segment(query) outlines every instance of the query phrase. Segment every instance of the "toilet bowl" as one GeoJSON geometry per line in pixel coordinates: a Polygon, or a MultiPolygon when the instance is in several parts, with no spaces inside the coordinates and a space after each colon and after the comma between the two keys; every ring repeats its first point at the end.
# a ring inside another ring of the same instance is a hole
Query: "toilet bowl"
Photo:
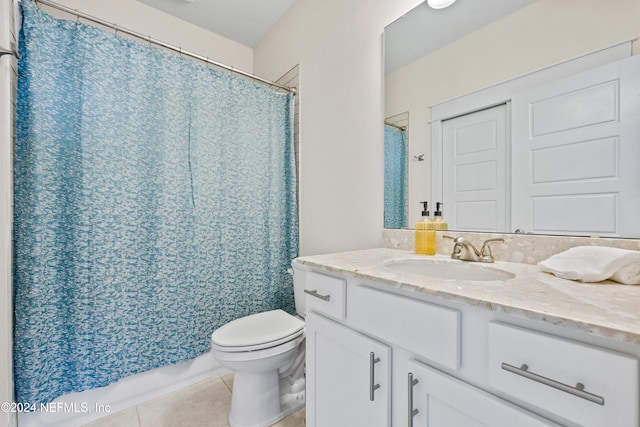
{"type": "Polygon", "coordinates": [[[211,339],[212,354],[221,365],[235,372],[229,421],[230,427],[267,427],[305,405],[305,380],[304,375],[305,345],[304,318],[306,311],[305,294],[307,274],[306,268],[296,260],[292,260],[292,267],[289,271],[293,276],[296,316],[292,315],[282,310],[275,310],[254,314],[231,321],[213,332],[211,339]]]}
{"type": "Polygon", "coordinates": [[[304,382],[304,321],[300,318],[287,313],[282,310],[273,310],[240,318],[228,323],[215,331],[211,338],[211,352],[221,365],[235,372],[229,421],[230,427],[266,427],[302,407],[305,401],[304,382]]]}

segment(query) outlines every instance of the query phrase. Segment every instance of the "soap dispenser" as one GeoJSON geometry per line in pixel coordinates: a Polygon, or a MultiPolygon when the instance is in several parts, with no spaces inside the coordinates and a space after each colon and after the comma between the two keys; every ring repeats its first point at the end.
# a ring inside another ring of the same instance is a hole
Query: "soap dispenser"
{"type": "Polygon", "coordinates": [[[435,231],[436,230],[448,230],[448,223],[443,220],[442,214],[441,207],[444,203],[438,202],[436,204],[436,210],[434,213],[433,223],[435,231]]]}
{"type": "Polygon", "coordinates": [[[416,254],[427,255],[435,255],[436,251],[436,237],[433,222],[430,218],[430,213],[428,209],[428,202],[420,202],[423,204],[422,219],[416,223],[415,238],[415,246],[416,254]]]}

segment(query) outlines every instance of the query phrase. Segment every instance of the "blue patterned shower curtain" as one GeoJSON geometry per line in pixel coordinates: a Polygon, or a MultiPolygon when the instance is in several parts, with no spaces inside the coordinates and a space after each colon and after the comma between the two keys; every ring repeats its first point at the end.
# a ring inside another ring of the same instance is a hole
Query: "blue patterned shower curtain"
{"type": "Polygon", "coordinates": [[[290,96],[275,93],[265,87],[81,23],[58,20],[41,11],[30,1],[22,0],[23,26],[21,30],[15,158],[14,276],[15,298],[14,348],[16,400],[20,402],[47,402],[65,393],[108,385],[127,375],[190,359],[208,351],[211,331],[234,318],[269,309],[294,310],[292,281],[286,270],[297,253],[298,237],[290,96]]]}
{"type": "Polygon", "coordinates": [[[407,194],[407,153],[406,132],[390,126],[385,125],[384,142],[384,228],[407,228],[407,205],[406,200],[407,194]]]}

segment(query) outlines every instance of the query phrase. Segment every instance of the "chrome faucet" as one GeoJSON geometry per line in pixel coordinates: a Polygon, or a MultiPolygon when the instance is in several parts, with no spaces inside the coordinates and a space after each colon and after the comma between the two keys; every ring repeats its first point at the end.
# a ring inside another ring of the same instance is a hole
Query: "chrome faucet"
{"type": "Polygon", "coordinates": [[[492,263],[495,261],[491,251],[490,243],[495,242],[500,242],[504,243],[504,238],[495,238],[484,241],[481,249],[479,252],[470,241],[463,237],[459,237],[455,238],[448,235],[443,235],[444,238],[452,239],[454,243],[453,249],[451,254],[451,258],[466,261],[470,261],[492,263]]]}

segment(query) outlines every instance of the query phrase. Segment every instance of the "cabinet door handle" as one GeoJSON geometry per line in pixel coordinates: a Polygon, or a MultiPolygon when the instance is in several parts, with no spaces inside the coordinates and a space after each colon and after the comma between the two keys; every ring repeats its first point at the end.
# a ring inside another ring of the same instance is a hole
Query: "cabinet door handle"
{"type": "Polygon", "coordinates": [[[408,372],[408,427],[413,427],[413,417],[419,413],[419,410],[413,408],[413,390],[414,386],[418,383],[418,379],[414,379],[413,374],[408,372]]]}
{"type": "Polygon", "coordinates": [[[317,290],[309,290],[305,289],[304,292],[315,297],[323,300],[328,302],[329,300],[330,302],[330,295],[322,295],[317,292],[317,290]]]}
{"type": "Polygon", "coordinates": [[[604,405],[604,398],[600,396],[584,391],[585,385],[579,382],[575,387],[557,381],[532,372],[528,371],[528,367],[525,363],[519,368],[503,362],[501,365],[502,369],[548,386],[587,400],[600,405],[604,405]]]}
{"type": "Polygon", "coordinates": [[[374,352],[370,352],[370,388],[369,393],[370,401],[374,401],[374,393],[379,387],[380,389],[380,384],[375,384],[375,372],[374,365],[379,362],[380,362],[381,359],[376,357],[374,352]]]}

